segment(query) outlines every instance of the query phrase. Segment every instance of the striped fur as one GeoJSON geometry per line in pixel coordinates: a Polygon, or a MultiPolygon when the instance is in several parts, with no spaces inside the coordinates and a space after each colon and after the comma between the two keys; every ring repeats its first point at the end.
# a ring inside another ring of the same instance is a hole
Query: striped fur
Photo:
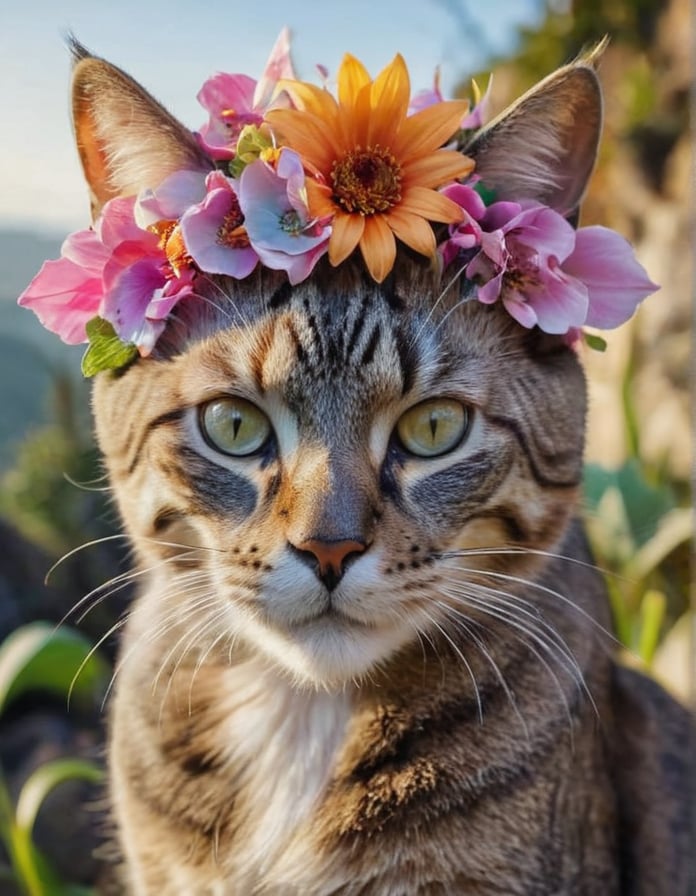
{"type": "MultiPolygon", "coordinates": [[[[685,714],[656,687],[615,665],[607,600],[576,519],[583,450],[585,386],[577,355],[559,338],[521,329],[499,306],[482,306],[425,264],[404,257],[381,287],[366,279],[358,262],[333,270],[323,261],[308,282],[291,288],[281,275],[262,269],[241,283],[211,277],[206,295],[181,301],[152,357],[98,378],[93,397],[97,432],[123,522],[134,547],[140,593],[128,617],[115,679],[110,745],[111,792],[124,859],[123,888],[136,896],[538,896],[685,896],[689,891],[689,729],[685,714]],[[432,397],[456,399],[469,411],[467,434],[451,451],[430,459],[410,455],[395,434],[406,411],[432,397]],[[202,431],[201,407],[225,395],[249,400],[268,416],[273,435],[256,454],[235,458],[218,451],[202,431]],[[312,546],[348,545],[342,577],[328,581],[312,546]]],[[[600,118],[598,83],[589,61],[581,61],[548,80],[482,134],[471,150],[500,193],[534,186],[570,213],[580,198],[594,158],[600,118]]],[[[81,52],[75,75],[78,142],[95,203],[140,185],[141,172],[172,170],[199,153],[164,112],[123,74],[81,52]],[[119,126],[130,103],[136,117],[119,126]]]]}

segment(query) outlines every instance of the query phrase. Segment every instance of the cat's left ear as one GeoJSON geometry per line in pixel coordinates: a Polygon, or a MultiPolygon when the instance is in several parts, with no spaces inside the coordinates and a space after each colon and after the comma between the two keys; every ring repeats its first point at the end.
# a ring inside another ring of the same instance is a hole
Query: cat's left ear
{"type": "Polygon", "coordinates": [[[571,219],[578,208],[595,164],[602,126],[602,94],[596,71],[596,65],[606,45],[604,40],[592,51],[553,73],[530,90],[476,135],[463,151],[476,160],[476,171],[485,186],[492,189],[497,200],[533,199],[551,207],[571,219]]]}
{"type": "Polygon", "coordinates": [[[74,61],[72,88],[72,102],[75,137],[84,172],[90,191],[93,221],[98,216],[104,204],[115,197],[137,194],[142,188],[155,186],[177,169],[205,171],[213,169],[213,163],[199,146],[191,132],[181,124],[135,81],[115,66],[90,54],[74,39],[71,44],[74,61]]]}

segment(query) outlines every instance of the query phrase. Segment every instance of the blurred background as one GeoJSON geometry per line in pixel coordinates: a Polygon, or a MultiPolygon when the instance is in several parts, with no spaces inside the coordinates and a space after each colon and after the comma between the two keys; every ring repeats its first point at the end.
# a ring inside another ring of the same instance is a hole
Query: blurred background
{"type": "Polygon", "coordinates": [[[606,571],[616,627],[627,661],[645,668],[682,700],[689,701],[693,667],[689,602],[691,542],[691,365],[693,210],[693,163],[690,131],[692,31],[687,0],[487,0],[486,5],[467,0],[359,0],[339,5],[297,0],[289,10],[277,0],[257,4],[207,2],[204,17],[179,0],[104,5],[72,0],[58,4],[41,1],[0,11],[0,86],[4,122],[0,153],[0,675],[0,842],[0,894],[87,893],[100,877],[100,865],[86,846],[100,837],[101,700],[110,672],[117,637],[110,633],[128,604],[127,553],[103,482],[91,432],[88,389],[78,373],[81,350],[64,346],[14,303],[46,258],[56,258],[66,233],[88,225],[88,204],[70,129],[68,110],[69,61],[63,38],[71,30],[87,47],[130,72],[192,129],[205,121],[194,95],[207,76],[218,70],[259,75],[280,27],[292,28],[295,69],[301,78],[315,79],[318,62],[335,72],[346,49],[359,56],[374,75],[398,50],[407,58],[414,91],[431,86],[435,66],[441,66],[444,95],[468,94],[472,75],[482,84],[494,69],[493,114],[538,80],[607,34],[612,39],[599,68],[606,96],[606,127],[599,164],[583,209],[582,224],[605,224],[626,235],[661,292],[648,300],[634,320],[607,335],[607,352],[585,352],[591,396],[584,508],[599,567],[606,571]],[[68,711],[65,694],[83,662],[68,711]],[[87,616],[72,608],[89,593],[87,616]],[[57,640],[52,629],[67,615],[57,640]],[[44,583],[46,572],[63,556],[63,560],[44,583]],[[73,807],[88,802],[86,813],[73,807]]]}

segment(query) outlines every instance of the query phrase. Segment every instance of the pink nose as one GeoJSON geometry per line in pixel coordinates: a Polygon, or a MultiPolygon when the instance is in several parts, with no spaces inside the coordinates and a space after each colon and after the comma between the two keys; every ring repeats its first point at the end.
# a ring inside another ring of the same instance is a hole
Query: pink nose
{"type": "Polygon", "coordinates": [[[325,541],[317,539],[309,539],[295,546],[301,553],[313,555],[316,560],[315,571],[319,579],[331,590],[336,586],[341,579],[345,571],[345,563],[348,557],[354,554],[364,553],[366,545],[358,541],[353,540],[325,541]]]}

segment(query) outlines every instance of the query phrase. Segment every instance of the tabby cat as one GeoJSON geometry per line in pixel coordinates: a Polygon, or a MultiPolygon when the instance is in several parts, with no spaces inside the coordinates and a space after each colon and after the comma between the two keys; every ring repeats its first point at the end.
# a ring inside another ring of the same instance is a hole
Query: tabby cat
{"type": "MultiPolygon", "coordinates": [[[[332,269],[324,258],[309,280],[291,288],[284,274],[261,268],[243,281],[211,276],[206,297],[180,303],[151,357],[97,377],[93,400],[97,432],[121,515],[134,547],[141,589],[127,621],[112,706],[110,748],[111,794],[123,857],[123,888],[136,896],[337,896],[686,895],[690,886],[688,717],[656,684],[615,662],[606,595],[577,518],[583,455],[585,384],[577,353],[561,338],[522,328],[497,304],[467,301],[467,285],[405,250],[383,284],[372,282],[357,259],[332,269]]],[[[555,72],[477,135],[466,151],[499,198],[533,198],[559,209],[576,210],[594,163],[601,125],[601,95],[593,61],[587,57],[555,72]]],[[[212,167],[192,135],[122,71],[78,48],[73,86],[76,137],[96,216],[105,201],[158,183],[172,170],[212,167]]]]}

